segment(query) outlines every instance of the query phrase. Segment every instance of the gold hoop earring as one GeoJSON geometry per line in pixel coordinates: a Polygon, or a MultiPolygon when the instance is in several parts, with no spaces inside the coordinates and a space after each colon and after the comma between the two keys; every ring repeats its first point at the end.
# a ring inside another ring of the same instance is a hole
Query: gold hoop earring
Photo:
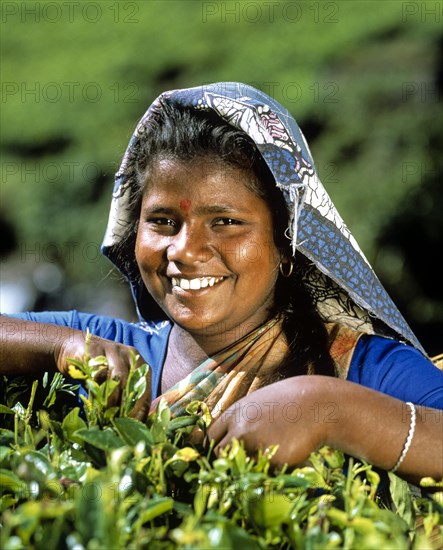
{"type": "Polygon", "coordinates": [[[289,270],[286,274],[284,271],[283,266],[284,265],[283,262],[280,262],[279,266],[279,270],[282,276],[286,278],[289,278],[291,275],[293,271],[294,265],[291,259],[289,262],[289,270]]]}

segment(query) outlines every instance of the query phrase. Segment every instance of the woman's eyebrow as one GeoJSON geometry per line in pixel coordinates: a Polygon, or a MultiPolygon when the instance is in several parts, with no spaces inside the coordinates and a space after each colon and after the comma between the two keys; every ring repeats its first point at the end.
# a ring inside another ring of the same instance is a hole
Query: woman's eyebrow
{"type": "Polygon", "coordinates": [[[242,214],[242,213],[246,214],[251,212],[251,210],[244,206],[240,207],[236,206],[219,204],[220,205],[203,205],[195,208],[195,214],[216,214],[231,213],[242,214]]]}
{"type": "MultiPolygon", "coordinates": [[[[195,207],[194,213],[198,215],[219,214],[230,214],[234,213],[239,214],[246,214],[251,213],[251,210],[246,207],[236,207],[229,205],[203,205],[195,207]]],[[[175,214],[180,211],[180,208],[175,208],[167,206],[157,205],[147,206],[142,208],[142,212],[149,214],[163,214],[170,215],[175,214]]]]}
{"type": "Polygon", "coordinates": [[[146,214],[161,214],[172,215],[177,213],[177,209],[176,209],[169,207],[158,205],[160,206],[151,206],[153,207],[148,206],[142,207],[142,212],[146,214]]]}

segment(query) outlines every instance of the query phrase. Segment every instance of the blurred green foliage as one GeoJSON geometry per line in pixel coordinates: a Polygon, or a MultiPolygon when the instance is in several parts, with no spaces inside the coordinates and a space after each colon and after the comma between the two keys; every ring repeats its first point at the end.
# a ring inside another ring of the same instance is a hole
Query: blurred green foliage
{"type": "Polygon", "coordinates": [[[161,399],[144,424],[131,416],[132,409],[145,390],[148,365],[137,368],[134,358],[120,406],[108,407],[107,402],[117,383],[109,378],[100,386],[96,380],[97,371],[108,366],[104,357],[90,357],[88,353],[80,360],[72,360],[71,374],[89,392],[81,396],[84,408],[74,407],[66,414],[66,396],[76,395],[78,387],[67,383],[60,373],[33,384],[28,396],[29,378],[16,376],[11,380],[0,378],[6,389],[4,403],[0,402],[1,429],[0,436],[0,546],[3,550],[42,549],[46,550],[147,549],[221,549],[361,549],[439,549],[442,541],[442,481],[423,478],[420,485],[424,488],[412,487],[392,473],[383,482],[383,472],[329,447],[323,447],[310,455],[308,463],[300,467],[272,468],[271,461],[278,446],[260,450],[255,458],[248,456],[242,442],[235,439],[217,455],[213,452],[213,442],[198,442],[193,435],[197,427],[204,436],[213,419],[205,402],[195,401],[189,404],[183,416],[173,417],[166,401],[161,399]],[[428,494],[426,487],[436,490],[428,494]]]}
{"type": "MultiPolygon", "coordinates": [[[[110,268],[97,254],[105,228],[114,174],[137,121],[155,97],[164,90],[223,80],[247,82],[270,94],[287,107],[305,132],[320,174],[335,204],[384,282],[406,308],[404,312],[412,323],[443,323],[443,298],[430,294],[406,261],[415,251],[395,239],[395,231],[386,231],[407,204],[418,204],[416,197],[427,195],[423,226],[442,228],[431,238],[429,246],[436,253],[443,231],[441,217],[433,206],[438,195],[437,187],[428,188],[429,179],[439,180],[443,119],[441,107],[442,87],[442,18],[437,1],[409,2],[386,0],[212,2],[195,0],[167,0],[69,2],[59,1],[2,2],[2,174],[0,218],[3,227],[14,230],[9,234],[23,262],[40,261],[38,255],[22,253],[34,249],[58,262],[66,272],[68,285],[86,281],[97,285],[110,268]]],[[[416,237],[422,249],[428,250],[420,236],[416,237]]]]}

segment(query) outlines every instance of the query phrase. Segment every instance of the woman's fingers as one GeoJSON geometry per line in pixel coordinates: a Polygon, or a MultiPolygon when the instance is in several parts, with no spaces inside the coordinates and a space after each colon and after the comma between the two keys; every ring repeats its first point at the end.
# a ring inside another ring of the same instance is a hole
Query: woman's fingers
{"type": "MultiPolygon", "coordinates": [[[[98,364],[93,376],[95,382],[100,385],[109,380],[118,381],[107,402],[108,407],[119,406],[123,398],[129,375],[134,366],[134,358],[137,357],[135,368],[141,367],[145,362],[135,348],[95,336],[91,336],[88,350],[85,343],[86,335],[79,331],[75,341],[67,340],[57,351],[56,361],[58,369],[64,374],[69,374],[69,358],[77,358],[81,361],[87,353],[91,358],[104,357],[102,364],[98,364]]],[[[148,414],[151,400],[151,373],[149,368],[146,377],[146,388],[142,395],[137,402],[132,412],[132,416],[141,420],[145,420],[148,414]]]]}
{"type": "Polygon", "coordinates": [[[110,407],[118,406],[122,400],[123,390],[122,384],[119,382],[112,392],[109,398],[108,397],[107,407],[112,408],[110,407]]]}
{"type": "Polygon", "coordinates": [[[95,373],[94,374],[94,381],[98,383],[99,385],[106,381],[109,377],[110,370],[107,365],[102,367],[99,367],[95,373]]]}
{"type": "Polygon", "coordinates": [[[215,448],[221,448],[221,442],[226,440],[226,442],[223,446],[229,443],[232,436],[228,440],[227,436],[229,431],[229,420],[222,414],[219,418],[214,421],[209,427],[207,433],[208,438],[214,441],[215,445],[215,448]]]}
{"type": "Polygon", "coordinates": [[[134,418],[143,422],[147,419],[149,413],[151,402],[151,370],[149,369],[146,375],[146,388],[143,394],[138,400],[130,414],[130,416],[134,418]]]}
{"type": "Polygon", "coordinates": [[[294,416],[293,411],[312,410],[312,405],[308,395],[297,393],[298,380],[295,380],[290,388],[284,387],[279,383],[275,383],[259,390],[241,399],[223,413],[209,428],[208,435],[214,442],[214,449],[217,454],[222,448],[232,443],[233,437],[242,442],[247,453],[252,456],[256,456],[260,449],[264,450],[278,445],[278,449],[272,457],[272,464],[278,466],[284,463],[295,464],[305,460],[308,455],[316,448],[319,441],[318,433],[319,427],[318,423],[312,422],[308,414],[294,416]],[[253,417],[248,414],[248,407],[252,404],[268,413],[253,417]]]}
{"type": "Polygon", "coordinates": [[[129,416],[138,420],[142,422],[145,422],[148,416],[150,407],[151,400],[149,395],[149,399],[145,398],[140,398],[139,400],[131,412],[129,416]]]}

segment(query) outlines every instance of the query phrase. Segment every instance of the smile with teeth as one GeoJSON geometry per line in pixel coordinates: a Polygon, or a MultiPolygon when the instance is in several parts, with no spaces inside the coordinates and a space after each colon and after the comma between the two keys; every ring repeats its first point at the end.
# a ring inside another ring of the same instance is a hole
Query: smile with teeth
{"type": "Polygon", "coordinates": [[[203,277],[191,279],[180,278],[172,277],[172,287],[178,287],[184,290],[199,290],[207,287],[211,287],[225,279],[222,277],[203,277]]]}

